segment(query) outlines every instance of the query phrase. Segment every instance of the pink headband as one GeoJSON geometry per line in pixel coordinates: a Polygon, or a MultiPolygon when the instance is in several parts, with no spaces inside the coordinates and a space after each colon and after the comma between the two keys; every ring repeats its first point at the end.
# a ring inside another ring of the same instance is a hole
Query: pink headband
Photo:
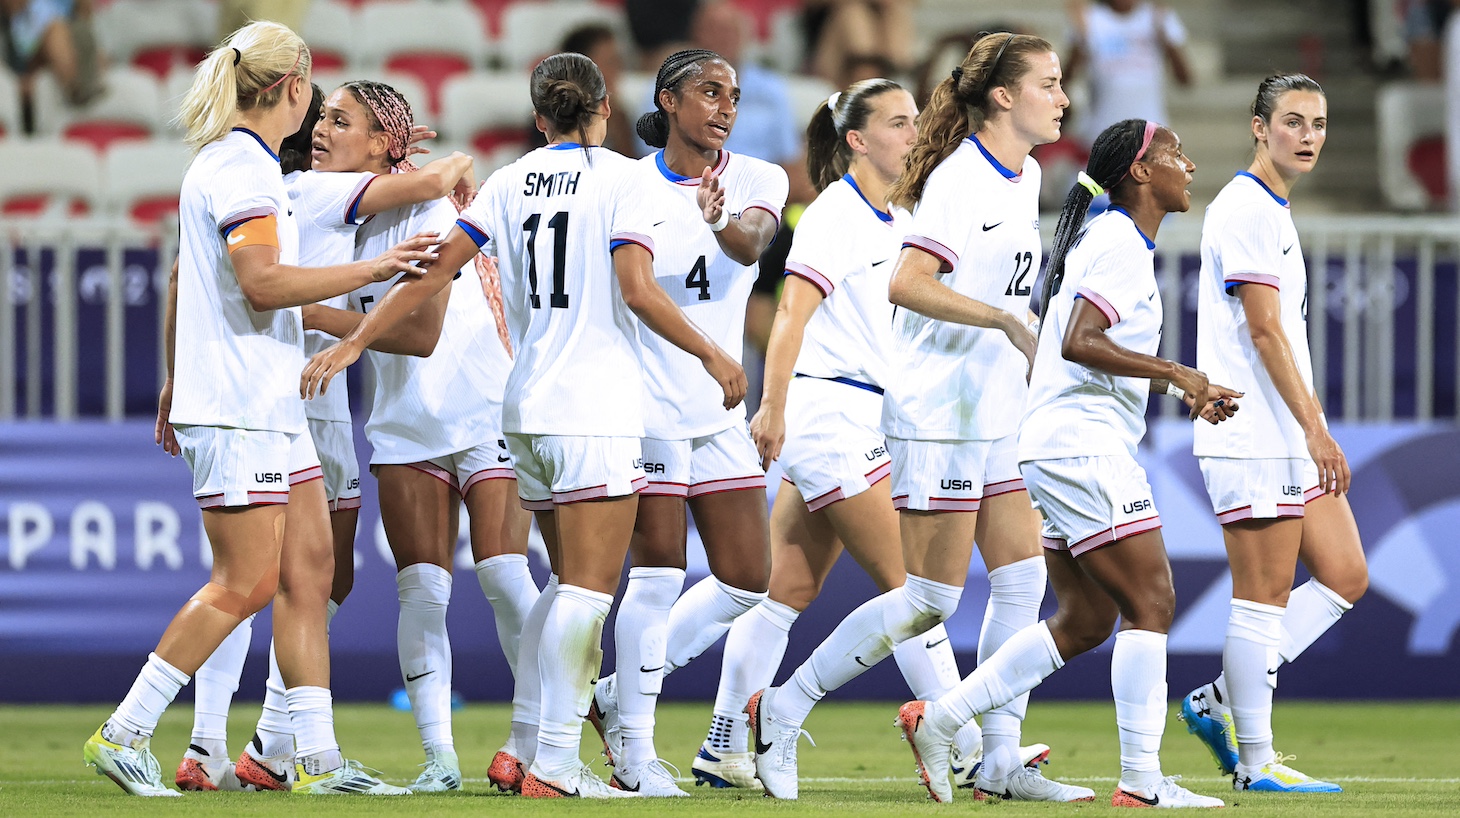
{"type": "Polygon", "coordinates": [[[1141,161],[1149,146],[1152,140],[1154,135],[1160,126],[1155,121],[1147,121],[1144,131],[1142,144],[1133,161],[1134,162],[1141,161]]]}
{"type": "Polygon", "coordinates": [[[291,75],[302,59],[303,49],[301,48],[296,56],[296,60],[289,70],[284,73],[281,77],[269,86],[256,93],[255,96],[262,96],[280,84],[291,75]]]}

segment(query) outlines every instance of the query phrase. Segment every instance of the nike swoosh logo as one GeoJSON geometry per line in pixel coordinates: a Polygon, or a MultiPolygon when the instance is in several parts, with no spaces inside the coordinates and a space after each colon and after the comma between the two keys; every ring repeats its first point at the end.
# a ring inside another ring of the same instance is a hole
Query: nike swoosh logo
{"type": "Polygon", "coordinates": [[[982,229],[985,233],[1001,225],[1004,222],[1000,221],[1002,222],[995,223],[991,225],[987,224],[982,225],[982,229]]]}
{"type": "Polygon", "coordinates": [[[639,670],[642,673],[650,673],[662,671],[664,668],[663,664],[659,666],[654,668],[649,668],[641,666],[639,670]]]}
{"type": "Polygon", "coordinates": [[[855,656],[854,659],[856,663],[866,668],[870,668],[874,666],[864,663],[860,656],[855,656]]]}
{"type": "Polygon", "coordinates": [[[498,463],[502,463],[508,462],[512,459],[508,456],[499,455],[497,459],[498,463]]]}
{"type": "Polygon", "coordinates": [[[1157,294],[1157,292],[1152,292],[1148,297],[1148,301],[1154,300],[1154,299],[1157,294]]]}
{"type": "Polygon", "coordinates": [[[874,263],[870,266],[875,267],[880,265],[886,263],[892,259],[885,259],[874,263]]]}
{"type": "Polygon", "coordinates": [[[405,678],[406,682],[413,682],[435,672],[434,670],[427,670],[429,671],[414,675],[407,674],[405,678]]]}
{"type": "Polygon", "coordinates": [[[270,778],[280,784],[288,784],[288,778],[287,773],[283,774],[276,773],[266,764],[259,762],[254,766],[264,771],[270,778]]]}
{"type": "Polygon", "coordinates": [[[1278,671],[1277,669],[1270,669],[1266,671],[1268,675],[1276,675],[1278,671]]]}
{"type": "Polygon", "coordinates": [[[1159,796],[1154,796],[1147,798],[1136,793],[1126,790],[1121,790],[1128,796],[1150,807],[1156,807],[1159,803],[1159,796]]]}
{"type": "Polygon", "coordinates": [[[227,241],[228,245],[235,245],[243,240],[243,234],[235,233],[228,236],[227,241]]]}
{"type": "Polygon", "coordinates": [[[661,225],[665,223],[666,220],[660,220],[662,221],[656,223],[652,226],[656,227],[661,225]]]}
{"type": "Polygon", "coordinates": [[[926,649],[930,650],[948,641],[950,637],[946,636],[939,640],[927,642],[925,645],[926,649]]]}
{"type": "Polygon", "coordinates": [[[288,209],[286,212],[287,216],[291,216],[292,218],[293,213],[292,209],[288,209]]]}
{"type": "Polygon", "coordinates": [[[1294,245],[1289,245],[1288,247],[1282,250],[1283,255],[1287,255],[1294,245]]]}
{"type": "Polygon", "coordinates": [[[757,755],[764,755],[770,752],[772,745],[763,743],[760,739],[759,732],[756,730],[755,747],[757,755]]]}
{"type": "Polygon", "coordinates": [[[622,779],[615,775],[612,780],[618,785],[617,788],[623,791],[636,793],[640,791],[640,784],[636,784],[632,788],[625,785],[622,779]]]}

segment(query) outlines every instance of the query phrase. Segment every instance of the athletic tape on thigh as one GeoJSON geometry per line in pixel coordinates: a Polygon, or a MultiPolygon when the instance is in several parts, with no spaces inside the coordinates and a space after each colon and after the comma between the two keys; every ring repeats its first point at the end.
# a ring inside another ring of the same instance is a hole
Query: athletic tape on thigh
{"type": "Polygon", "coordinates": [[[224,613],[242,619],[259,611],[273,598],[278,583],[279,569],[276,563],[265,571],[253,589],[248,594],[244,594],[211,580],[191,598],[208,605],[224,613]]]}

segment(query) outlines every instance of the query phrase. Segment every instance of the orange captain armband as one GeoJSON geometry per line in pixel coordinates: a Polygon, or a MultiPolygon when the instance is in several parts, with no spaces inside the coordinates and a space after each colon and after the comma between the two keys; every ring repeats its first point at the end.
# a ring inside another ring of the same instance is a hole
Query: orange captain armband
{"type": "Polygon", "coordinates": [[[244,247],[261,245],[279,248],[277,216],[270,214],[252,217],[225,227],[223,233],[229,254],[244,247]]]}

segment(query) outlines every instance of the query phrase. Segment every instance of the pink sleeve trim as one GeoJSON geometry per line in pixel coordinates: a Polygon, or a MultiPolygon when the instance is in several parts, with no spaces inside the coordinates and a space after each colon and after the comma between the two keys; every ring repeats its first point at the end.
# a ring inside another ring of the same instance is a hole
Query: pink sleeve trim
{"type": "Polygon", "coordinates": [[[1251,272],[1243,272],[1224,277],[1224,285],[1229,288],[1237,284],[1249,283],[1265,285],[1280,290],[1280,279],[1274,275],[1251,272]]]}
{"type": "Polygon", "coordinates": [[[344,225],[358,225],[362,223],[359,217],[359,206],[367,189],[378,176],[372,174],[362,178],[349,198],[344,219],[344,225]]]}
{"type": "Polygon", "coordinates": [[[903,247],[914,247],[939,258],[951,269],[957,265],[959,255],[940,242],[924,236],[909,234],[903,240],[903,247]]]}
{"type": "Polygon", "coordinates": [[[829,297],[834,290],[834,285],[828,278],[809,266],[798,262],[786,262],[785,269],[787,275],[794,275],[808,281],[820,290],[824,298],[829,297]]]}
{"type": "Polygon", "coordinates": [[[1121,321],[1119,313],[1106,299],[1094,291],[1082,287],[1077,289],[1076,296],[1084,298],[1103,313],[1109,322],[1113,326],[1121,321]]]}
{"type": "Polygon", "coordinates": [[[610,243],[623,241],[637,244],[645,248],[649,252],[652,257],[655,253],[655,248],[654,241],[649,236],[638,233],[626,231],[622,231],[611,234],[610,243]]]}
{"type": "Polygon", "coordinates": [[[741,214],[742,219],[746,213],[753,209],[761,209],[773,216],[777,230],[781,222],[781,210],[771,203],[763,200],[757,200],[749,203],[742,207],[741,214]]]}

